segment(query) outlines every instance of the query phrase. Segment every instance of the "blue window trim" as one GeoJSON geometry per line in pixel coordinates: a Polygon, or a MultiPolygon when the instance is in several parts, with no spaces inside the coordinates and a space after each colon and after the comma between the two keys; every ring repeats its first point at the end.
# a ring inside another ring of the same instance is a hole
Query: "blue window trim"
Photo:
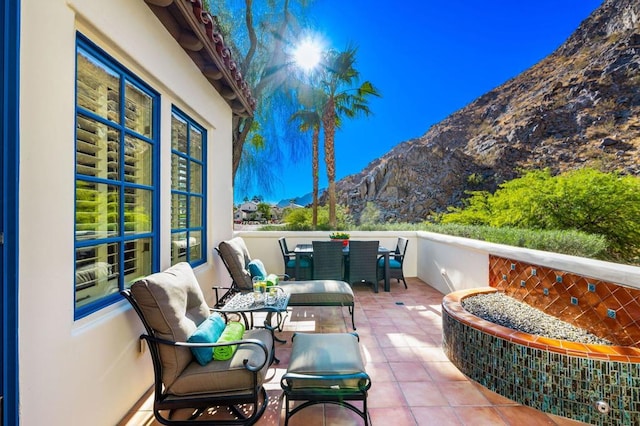
{"type": "MultiPolygon", "coordinates": [[[[119,187],[121,196],[120,201],[119,229],[121,234],[117,237],[93,240],[77,241],[74,237],[74,261],[77,248],[116,242],[124,244],[128,241],[150,238],[152,242],[152,272],[157,272],[159,268],[160,240],[159,236],[160,212],[160,96],[155,90],[82,34],[77,31],[76,46],[76,51],[81,49],[98,59],[112,71],[120,75],[120,105],[125,105],[124,101],[126,84],[129,83],[152,98],[152,138],[148,138],[122,126],[122,139],[126,135],[131,135],[153,145],[152,166],[152,181],[151,186],[126,182],[123,177],[124,167],[121,167],[119,180],[115,181],[106,179],[81,175],[82,181],[101,183],[112,185],[119,187]],[[152,223],[151,232],[128,235],[124,234],[124,188],[138,188],[152,191],[153,195],[152,208],[152,223]]],[[[75,304],[75,281],[72,290],[75,310],[74,319],[79,319],[89,315],[123,299],[117,292],[106,296],[78,308],[75,304]]],[[[76,116],[79,112],[90,118],[113,127],[114,123],[80,107],[76,105],[76,116]]],[[[121,268],[119,276],[119,290],[123,290],[127,284],[124,277],[125,253],[121,248],[118,261],[121,268]]],[[[124,157],[124,150],[120,149],[120,155],[124,157]]]]}
{"type": "MultiPolygon", "coordinates": [[[[201,231],[201,240],[202,258],[194,262],[190,262],[190,251],[187,246],[186,254],[188,262],[194,267],[205,263],[207,259],[207,252],[205,248],[207,247],[207,223],[206,219],[207,203],[207,188],[206,184],[207,180],[207,156],[208,138],[207,131],[185,113],[175,106],[172,106],[172,114],[183,120],[187,123],[188,144],[190,144],[190,139],[189,135],[192,127],[196,129],[202,134],[202,160],[195,159],[188,154],[182,153],[172,148],[171,152],[189,160],[187,164],[193,161],[202,166],[202,176],[203,180],[202,187],[202,197],[191,192],[189,182],[187,185],[188,191],[182,191],[171,189],[171,194],[180,194],[189,197],[198,197],[202,198],[201,221],[202,226],[198,227],[193,227],[188,224],[186,228],[171,229],[171,233],[187,232],[187,243],[189,240],[190,231],[201,231]]],[[[187,217],[189,218],[190,201],[187,201],[187,217]]],[[[188,182],[191,178],[191,174],[188,168],[188,182]]],[[[189,147],[186,151],[189,152],[189,147]]]]}
{"type": "Polygon", "coordinates": [[[20,0],[3,1],[0,10],[0,21],[2,25],[2,55],[0,73],[2,77],[2,99],[0,107],[0,127],[2,134],[3,161],[1,183],[2,195],[2,229],[4,233],[4,243],[2,249],[2,292],[0,299],[2,306],[2,323],[1,327],[2,349],[2,371],[0,375],[2,386],[2,394],[4,399],[1,423],[7,425],[19,425],[19,365],[18,316],[19,306],[18,291],[19,283],[18,276],[19,246],[18,242],[19,218],[18,210],[19,178],[19,153],[20,67],[20,0]]]}

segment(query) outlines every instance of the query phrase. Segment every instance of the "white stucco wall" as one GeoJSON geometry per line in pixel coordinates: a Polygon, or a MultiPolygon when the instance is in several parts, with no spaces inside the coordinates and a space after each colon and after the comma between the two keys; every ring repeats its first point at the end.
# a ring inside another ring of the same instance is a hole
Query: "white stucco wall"
{"type": "MultiPolygon", "coordinates": [[[[487,285],[489,265],[487,253],[477,249],[471,245],[465,245],[463,240],[459,245],[452,244],[450,239],[439,237],[448,237],[437,234],[418,232],[419,237],[417,238],[418,254],[417,276],[430,285],[444,294],[463,289],[482,287],[487,285]]],[[[460,239],[471,242],[474,240],[460,239]]]]}
{"type": "MultiPolygon", "coordinates": [[[[381,245],[394,249],[398,236],[409,238],[409,243],[403,269],[405,277],[416,277],[445,294],[459,290],[488,286],[489,268],[489,256],[494,255],[548,267],[635,288],[640,288],[640,267],[618,264],[591,259],[498,244],[447,235],[421,231],[373,231],[369,232],[355,231],[351,233],[351,239],[372,240],[379,240],[381,245]]],[[[240,231],[234,234],[244,239],[252,257],[262,259],[268,272],[280,273],[284,271],[283,260],[277,243],[278,237],[285,236],[290,250],[298,243],[309,243],[313,240],[327,240],[330,232],[318,232],[240,231]]]]}
{"type": "Polygon", "coordinates": [[[445,294],[453,291],[488,286],[489,262],[489,254],[568,272],[613,283],[621,284],[633,288],[640,288],[640,267],[620,264],[544,251],[523,248],[428,232],[417,232],[418,256],[418,267],[417,276],[427,283],[445,294]]]}
{"type": "Polygon", "coordinates": [[[143,329],[136,315],[124,301],[74,322],[74,97],[76,29],[80,30],[99,46],[136,74],[161,94],[161,268],[169,267],[170,259],[170,107],[174,103],[208,131],[208,263],[195,270],[208,300],[212,299],[211,285],[225,277],[218,258],[212,254],[212,247],[232,235],[231,140],[231,111],[161,24],[143,0],[23,0],[21,4],[20,161],[19,345],[20,419],[22,425],[115,425],[153,383],[152,366],[148,353],[139,354],[138,337],[143,329]]]}

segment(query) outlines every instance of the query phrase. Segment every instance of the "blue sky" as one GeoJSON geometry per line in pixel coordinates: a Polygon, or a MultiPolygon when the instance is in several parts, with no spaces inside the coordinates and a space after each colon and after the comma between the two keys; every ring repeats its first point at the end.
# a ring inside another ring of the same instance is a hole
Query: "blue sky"
{"type": "MultiPolygon", "coordinates": [[[[358,47],[356,68],[360,71],[362,80],[370,80],[382,94],[381,98],[372,100],[370,107],[375,115],[348,121],[336,134],[336,159],[337,179],[359,172],[375,159],[385,154],[399,143],[421,136],[433,125],[480,96],[530,67],[559,47],[588,15],[601,4],[602,0],[539,0],[533,1],[501,0],[424,0],[391,2],[376,0],[316,0],[310,11],[315,33],[331,48],[342,50],[350,43],[358,47]]],[[[307,194],[312,191],[311,162],[310,157],[283,165],[288,179],[271,194],[261,194],[265,200],[274,202],[307,194]]],[[[320,188],[327,187],[325,169],[321,163],[320,188]]],[[[254,194],[236,194],[236,202],[254,194]]]]}

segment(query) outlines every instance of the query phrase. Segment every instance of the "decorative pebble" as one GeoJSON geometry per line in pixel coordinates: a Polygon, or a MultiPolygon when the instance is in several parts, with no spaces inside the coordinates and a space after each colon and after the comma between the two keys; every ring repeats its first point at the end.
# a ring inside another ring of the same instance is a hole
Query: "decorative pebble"
{"type": "Polygon", "coordinates": [[[468,297],[462,300],[462,306],[469,312],[481,318],[499,325],[530,334],[556,339],[587,344],[614,345],[610,341],[596,336],[589,332],[541,311],[500,292],[468,297]]]}

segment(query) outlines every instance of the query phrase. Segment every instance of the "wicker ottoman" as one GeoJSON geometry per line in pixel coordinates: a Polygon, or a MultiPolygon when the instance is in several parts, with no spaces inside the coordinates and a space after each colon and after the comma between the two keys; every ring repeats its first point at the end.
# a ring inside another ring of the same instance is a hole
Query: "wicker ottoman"
{"type": "Polygon", "coordinates": [[[284,391],[286,415],[285,426],[288,424],[289,418],[299,411],[311,405],[328,403],[342,406],[350,409],[362,417],[365,425],[369,425],[367,407],[367,392],[371,385],[370,379],[365,371],[358,341],[358,335],[354,333],[338,333],[316,334],[296,333],[293,337],[292,351],[288,368],[281,380],[281,386],[284,391]],[[302,404],[290,410],[290,401],[307,401],[302,404]],[[362,401],[362,411],[347,401],[362,401]]]}

